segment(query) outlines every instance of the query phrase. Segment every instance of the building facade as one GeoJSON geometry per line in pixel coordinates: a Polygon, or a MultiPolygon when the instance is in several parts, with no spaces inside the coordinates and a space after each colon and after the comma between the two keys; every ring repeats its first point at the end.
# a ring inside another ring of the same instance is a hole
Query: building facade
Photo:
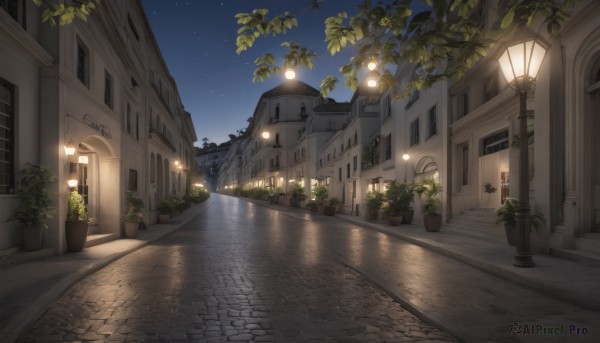
{"type": "Polygon", "coordinates": [[[39,9],[27,1],[7,1],[0,10],[0,82],[6,127],[3,131],[4,150],[2,191],[0,195],[1,221],[0,248],[8,248],[19,244],[19,224],[6,219],[18,205],[15,190],[18,170],[26,163],[47,165],[58,180],[49,186],[56,212],[45,233],[45,242],[59,253],[65,252],[64,226],[67,208],[66,200],[70,190],[66,180],[77,180],[76,189],[84,196],[91,224],[89,234],[101,234],[109,239],[121,237],[125,193],[129,190],[145,201],[144,218],[147,224],[156,221],[156,204],[168,195],[182,196],[190,182],[188,176],[193,165],[193,142],[197,141],[190,114],[184,111],[174,80],[170,75],[139,1],[119,1],[105,0],[86,22],[76,21],[70,25],[52,27],[41,23],[39,9]],[[74,149],[75,153],[67,155],[66,147],[74,149]]]}

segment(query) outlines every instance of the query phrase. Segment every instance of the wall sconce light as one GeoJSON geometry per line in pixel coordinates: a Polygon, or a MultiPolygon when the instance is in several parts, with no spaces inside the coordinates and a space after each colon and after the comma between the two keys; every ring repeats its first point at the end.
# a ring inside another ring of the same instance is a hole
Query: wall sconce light
{"type": "Polygon", "coordinates": [[[72,140],[69,140],[65,146],[64,148],[66,156],[73,156],[75,153],[75,146],[72,140]]]}
{"type": "Polygon", "coordinates": [[[263,137],[261,138],[268,139],[270,137],[270,133],[267,131],[263,131],[261,135],[263,137]]]}
{"type": "Polygon", "coordinates": [[[78,184],[78,180],[76,179],[71,179],[67,180],[67,181],[69,188],[74,189],[78,184]]]}

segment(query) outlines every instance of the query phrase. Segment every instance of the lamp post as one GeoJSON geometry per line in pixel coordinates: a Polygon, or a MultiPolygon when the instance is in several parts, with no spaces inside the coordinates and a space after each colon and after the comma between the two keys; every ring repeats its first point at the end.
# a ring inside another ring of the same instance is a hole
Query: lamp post
{"type": "Polygon", "coordinates": [[[516,229],[517,239],[513,265],[519,267],[531,267],[535,266],[531,253],[530,234],[529,176],[528,167],[528,144],[527,121],[527,97],[530,87],[534,83],[546,52],[547,48],[536,39],[529,39],[507,47],[499,59],[500,68],[510,87],[515,89],[519,97],[519,137],[520,141],[519,150],[519,187],[518,202],[516,210],[516,229]]]}
{"type": "Polygon", "coordinates": [[[405,162],[405,166],[404,181],[405,185],[407,182],[407,175],[408,165],[408,161],[410,157],[410,155],[406,153],[402,155],[402,157],[405,162]]]}

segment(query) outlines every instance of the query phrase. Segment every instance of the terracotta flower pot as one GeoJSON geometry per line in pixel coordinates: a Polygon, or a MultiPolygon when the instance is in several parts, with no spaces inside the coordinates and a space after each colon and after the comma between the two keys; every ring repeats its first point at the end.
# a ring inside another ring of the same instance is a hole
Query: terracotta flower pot
{"type": "Polygon", "coordinates": [[[124,225],[124,237],[127,238],[135,238],[137,235],[140,224],[136,222],[135,223],[129,222],[125,222],[124,225]]]}
{"type": "Polygon", "coordinates": [[[403,221],[403,217],[401,216],[388,216],[387,218],[390,225],[395,226],[399,226],[403,221]]]}
{"type": "Polygon", "coordinates": [[[504,224],[505,231],[508,244],[511,246],[515,246],[516,244],[516,226],[514,225],[510,225],[504,224]]]}
{"type": "Polygon", "coordinates": [[[36,251],[42,249],[43,243],[43,227],[40,225],[25,225],[20,229],[22,230],[23,246],[23,250],[28,251],[36,251]]]}
{"type": "Polygon", "coordinates": [[[426,231],[431,232],[437,232],[440,230],[442,222],[442,216],[438,214],[430,214],[422,216],[424,217],[424,224],[426,231]]]}
{"type": "Polygon", "coordinates": [[[84,222],[65,223],[65,233],[67,244],[68,251],[73,252],[78,252],[83,250],[87,238],[88,232],[88,223],[84,221],[84,222]]]}

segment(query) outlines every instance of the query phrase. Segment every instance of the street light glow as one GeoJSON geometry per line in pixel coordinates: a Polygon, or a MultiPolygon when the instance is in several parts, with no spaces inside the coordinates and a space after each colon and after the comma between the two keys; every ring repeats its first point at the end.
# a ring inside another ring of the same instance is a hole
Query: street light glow
{"type": "Polygon", "coordinates": [[[402,155],[403,160],[408,161],[410,157],[408,153],[407,155],[406,153],[402,155]]]}
{"type": "Polygon", "coordinates": [[[370,71],[372,71],[376,69],[377,67],[377,63],[373,60],[372,60],[368,62],[367,67],[370,71]]]}
{"type": "Polygon", "coordinates": [[[285,75],[286,79],[290,80],[295,79],[296,75],[295,71],[292,69],[288,69],[285,71],[285,75]]]}
{"type": "Polygon", "coordinates": [[[270,135],[271,134],[267,131],[263,131],[262,134],[262,138],[267,139],[269,139],[270,135]]]}

